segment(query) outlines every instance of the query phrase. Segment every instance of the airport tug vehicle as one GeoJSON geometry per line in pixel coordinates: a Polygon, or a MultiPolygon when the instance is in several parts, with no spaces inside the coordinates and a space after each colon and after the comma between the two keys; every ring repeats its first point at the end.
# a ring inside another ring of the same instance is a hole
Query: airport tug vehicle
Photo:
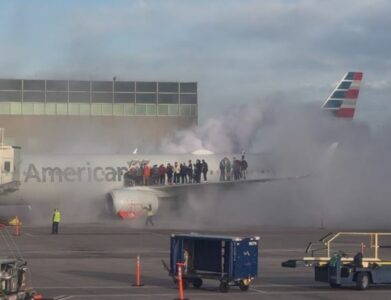
{"type": "Polygon", "coordinates": [[[203,284],[204,279],[218,280],[220,283],[219,290],[224,293],[229,291],[230,286],[237,286],[243,291],[247,291],[251,283],[258,275],[258,259],[259,237],[238,237],[206,235],[192,233],[190,234],[171,234],[171,240],[170,263],[169,268],[163,261],[163,264],[176,285],[178,281],[178,264],[183,264],[182,280],[183,286],[186,287],[191,283],[195,288],[200,288],[203,284]]]}
{"type": "Polygon", "coordinates": [[[309,243],[305,252],[312,255],[299,259],[293,259],[283,262],[281,266],[290,268],[303,267],[314,267],[315,275],[315,281],[329,283],[330,286],[336,288],[346,285],[353,286],[360,290],[366,289],[372,284],[391,284],[391,233],[371,232],[340,232],[336,233],[330,233],[320,239],[318,244],[309,243]],[[380,251],[381,253],[384,258],[380,258],[380,251]]]}

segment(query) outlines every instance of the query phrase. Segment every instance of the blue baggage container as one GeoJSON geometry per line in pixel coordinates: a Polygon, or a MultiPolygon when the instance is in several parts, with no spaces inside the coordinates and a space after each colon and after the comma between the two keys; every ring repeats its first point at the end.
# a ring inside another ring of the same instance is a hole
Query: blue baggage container
{"type": "Polygon", "coordinates": [[[252,280],[258,276],[258,257],[259,237],[242,237],[222,236],[195,234],[171,234],[171,244],[169,274],[173,277],[176,283],[178,269],[177,264],[184,263],[183,278],[186,287],[191,282],[195,288],[199,288],[203,283],[202,279],[215,279],[220,281],[220,292],[228,292],[230,285],[239,286],[242,291],[247,291],[252,280]]]}

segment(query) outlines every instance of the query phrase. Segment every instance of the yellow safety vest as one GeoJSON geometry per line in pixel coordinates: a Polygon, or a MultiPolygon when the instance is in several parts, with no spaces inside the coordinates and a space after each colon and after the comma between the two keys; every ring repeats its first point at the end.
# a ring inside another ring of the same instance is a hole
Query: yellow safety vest
{"type": "Polygon", "coordinates": [[[149,209],[148,207],[147,212],[147,216],[151,217],[152,216],[154,215],[153,210],[154,209],[149,209]]]}
{"type": "Polygon", "coordinates": [[[20,225],[23,223],[18,219],[20,218],[16,217],[14,218],[9,221],[9,225],[13,226],[20,225]]]}
{"type": "Polygon", "coordinates": [[[59,223],[61,220],[61,213],[59,211],[55,211],[53,215],[53,222],[55,222],[59,223]]]}

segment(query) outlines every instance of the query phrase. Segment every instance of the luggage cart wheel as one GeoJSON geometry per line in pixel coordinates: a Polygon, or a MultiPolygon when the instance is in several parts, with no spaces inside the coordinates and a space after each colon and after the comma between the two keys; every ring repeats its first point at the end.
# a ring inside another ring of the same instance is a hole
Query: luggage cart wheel
{"type": "Polygon", "coordinates": [[[194,278],[193,280],[193,284],[194,288],[197,288],[198,289],[202,286],[203,282],[201,278],[194,278]]]}
{"type": "Polygon", "coordinates": [[[220,292],[225,293],[227,293],[229,290],[229,286],[228,282],[224,281],[221,281],[220,284],[219,288],[220,292]]]}
{"type": "Polygon", "coordinates": [[[183,283],[183,289],[187,289],[189,286],[189,280],[184,278],[182,281],[183,283]]]}
{"type": "Polygon", "coordinates": [[[357,289],[362,290],[364,290],[368,288],[369,286],[369,282],[370,282],[369,278],[368,273],[364,272],[359,272],[356,279],[356,285],[357,289]]]}
{"type": "Polygon", "coordinates": [[[241,291],[248,291],[250,285],[245,283],[242,279],[239,283],[239,287],[241,291]]]}

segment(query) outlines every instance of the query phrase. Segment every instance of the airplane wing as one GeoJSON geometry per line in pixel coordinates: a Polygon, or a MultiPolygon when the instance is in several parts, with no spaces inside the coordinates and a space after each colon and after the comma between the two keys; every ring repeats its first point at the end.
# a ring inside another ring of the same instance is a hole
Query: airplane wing
{"type": "Polygon", "coordinates": [[[204,192],[211,192],[211,190],[228,190],[235,187],[278,181],[294,180],[308,177],[308,175],[303,176],[283,177],[265,178],[251,179],[232,181],[210,182],[191,184],[179,184],[156,186],[137,186],[114,189],[107,194],[107,206],[111,212],[123,219],[133,219],[139,217],[145,213],[145,207],[151,205],[156,213],[158,207],[163,203],[170,204],[176,206],[186,198],[181,196],[188,194],[186,193],[196,192],[201,194],[204,192]]]}
{"type": "Polygon", "coordinates": [[[320,172],[323,167],[328,164],[338,145],[337,143],[333,143],[327,150],[321,163],[318,169],[309,174],[296,176],[274,177],[249,178],[245,180],[216,181],[186,184],[155,185],[145,186],[136,186],[114,189],[107,196],[108,206],[112,212],[124,219],[132,219],[144,214],[146,205],[151,205],[157,212],[157,208],[162,202],[171,202],[176,205],[180,203],[186,197],[181,197],[191,192],[200,192],[200,194],[214,190],[227,190],[238,187],[263,183],[293,180],[298,180],[309,177],[316,173],[320,172]]]}
{"type": "Polygon", "coordinates": [[[207,187],[217,187],[224,188],[224,187],[228,188],[236,186],[248,185],[258,183],[263,183],[275,181],[279,181],[299,179],[308,177],[310,175],[304,175],[302,176],[276,177],[251,179],[232,181],[205,182],[200,183],[188,184],[176,184],[160,186],[151,186],[150,188],[157,191],[161,192],[176,193],[184,192],[192,190],[195,190],[207,187]]]}

